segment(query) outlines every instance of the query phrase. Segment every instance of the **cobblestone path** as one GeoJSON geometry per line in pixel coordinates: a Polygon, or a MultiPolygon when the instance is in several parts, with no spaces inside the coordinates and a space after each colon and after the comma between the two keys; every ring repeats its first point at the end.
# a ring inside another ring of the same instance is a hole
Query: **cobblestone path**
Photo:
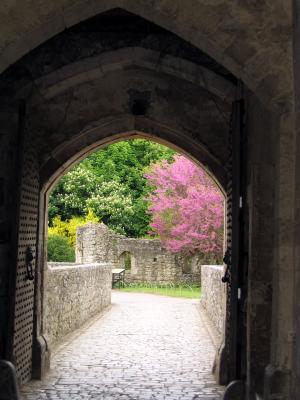
{"type": "Polygon", "coordinates": [[[222,388],[216,385],[210,371],[212,366],[214,350],[206,329],[202,324],[195,300],[173,298],[143,294],[113,292],[112,308],[87,328],[83,329],[74,339],[62,347],[52,359],[51,370],[43,382],[33,381],[22,388],[23,400],[61,399],[68,400],[86,399],[159,400],[217,400],[221,398],[222,388]]]}

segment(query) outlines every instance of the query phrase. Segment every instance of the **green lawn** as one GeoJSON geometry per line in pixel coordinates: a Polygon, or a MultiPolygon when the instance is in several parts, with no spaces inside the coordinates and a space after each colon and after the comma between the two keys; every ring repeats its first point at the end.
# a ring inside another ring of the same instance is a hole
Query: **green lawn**
{"type": "Polygon", "coordinates": [[[149,284],[125,284],[125,286],[120,288],[116,287],[113,289],[119,290],[125,292],[130,292],[147,293],[168,296],[174,297],[191,298],[195,298],[199,299],[201,292],[201,288],[197,286],[193,285],[189,286],[190,285],[177,285],[149,284]]]}

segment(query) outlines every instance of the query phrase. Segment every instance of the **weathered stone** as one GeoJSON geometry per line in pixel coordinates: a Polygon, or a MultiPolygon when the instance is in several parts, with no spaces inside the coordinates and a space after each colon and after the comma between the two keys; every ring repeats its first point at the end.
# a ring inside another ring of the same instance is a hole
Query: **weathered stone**
{"type": "Polygon", "coordinates": [[[54,263],[49,263],[47,271],[47,289],[44,304],[44,335],[47,339],[48,345],[52,348],[59,344],[64,339],[66,335],[81,327],[87,321],[105,309],[111,303],[111,265],[94,263],[81,265],[80,264],[54,263]]]}
{"type": "Polygon", "coordinates": [[[197,308],[198,301],[147,294],[118,292],[114,291],[112,297],[112,307],[101,317],[96,319],[87,327],[82,328],[72,341],[70,340],[53,355],[52,368],[44,381],[33,381],[22,387],[23,400],[39,400],[43,395],[59,400],[105,399],[116,400],[144,400],[148,399],[189,400],[220,400],[225,387],[215,384],[211,371],[214,354],[214,349],[197,308]]]}
{"type": "Polygon", "coordinates": [[[128,254],[131,262],[131,268],[125,271],[125,281],[130,282],[158,282],[170,283],[179,282],[200,284],[201,276],[201,270],[200,259],[197,255],[189,259],[185,257],[181,258],[164,249],[159,239],[143,239],[129,238],[112,232],[104,223],[96,224],[91,223],[77,229],[76,242],[76,262],[81,263],[87,263],[102,262],[111,264],[113,268],[125,268],[124,259],[123,255],[128,254]]]}
{"type": "Polygon", "coordinates": [[[223,1],[209,3],[205,1],[198,3],[191,2],[187,5],[169,0],[162,2],[154,1],[150,10],[146,1],[135,2],[118,0],[90,3],[86,0],[79,0],[75,5],[69,0],[57,0],[49,5],[46,1],[37,3],[36,0],[32,0],[26,6],[30,8],[31,13],[11,2],[5,2],[1,9],[0,18],[2,30],[0,45],[1,53],[1,69],[3,70],[37,45],[64,30],[66,26],[71,26],[83,20],[101,13],[111,8],[123,8],[172,31],[206,52],[219,62],[224,64],[237,76],[241,77],[251,89],[255,89],[269,71],[273,71],[273,78],[272,82],[273,90],[268,95],[278,95],[278,81],[282,82],[281,90],[288,86],[292,90],[291,76],[283,73],[291,68],[291,48],[292,6],[284,0],[277,1],[275,6],[271,3],[264,1],[259,5],[251,3],[235,3],[223,1]],[[12,16],[10,20],[10,29],[6,29],[8,12],[12,16]],[[273,57],[283,52],[287,56],[281,59],[273,57]],[[224,15],[229,15],[231,20],[224,19],[224,15]]]}
{"type": "Polygon", "coordinates": [[[3,400],[19,400],[20,398],[15,369],[13,365],[9,362],[8,361],[0,360],[0,399],[3,400]]]}
{"type": "Polygon", "coordinates": [[[245,393],[245,382],[236,380],[230,383],[227,387],[222,398],[224,400],[246,400],[245,393]]]}
{"type": "Polygon", "coordinates": [[[225,310],[226,296],[226,286],[221,280],[224,273],[224,266],[206,265],[201,265],[201,304],[204,309],[212,322],[220,338],[221,338],[224,333],[225,310]]]}

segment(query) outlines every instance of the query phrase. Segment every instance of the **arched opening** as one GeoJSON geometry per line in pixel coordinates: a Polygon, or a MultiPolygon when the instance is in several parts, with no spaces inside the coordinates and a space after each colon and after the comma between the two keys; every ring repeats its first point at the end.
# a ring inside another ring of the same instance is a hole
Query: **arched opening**
{"type": "MultiPolygon", "coordinates": [[[[96,143],[87,149],[83,149],[79,154],[74,155],[73,160],[66,163],[66,168],[62,167],[53,177],[49,177],[47,188],[41,193],[45,202],[40,205],[45,207],[43,215],[47,216],[47,205],[49,193],[52,188],[54,183],[67,171],[78,162],[77,160],[82,159],[85,155],[89,154],[96,149],[96,143]]],[[[141,138],[156,139],[157,142],[167,144],[174,149],[178,150],[178,146],[174,145],[160,137],[156,138],[153,133],[150,137],[150,135],[145,135],[145,133],[135,132],[132,135],[132,132],[126,132],[120,135],[113,135],[110,143],[108,140],[101,144],[97,143],[97,144],[100,149],[105,145],[126,139],[141,138]]],[[[129,274],[133,275],[131,278],[136,280],[136,260],[129,251],[125,250],[119,256],[117,262],[117,267],[124,268],[125,266],[125,279],[129,274]]],[[[81,262],[85,259],[86,262],[91,262],[95,260],[89,257],[88,251],[85,251],[80,240],[77,249],[77,262],[81,262]]],[[[183,279],[185,279],[193,272],[192,258],[185,263],[184,264],[176,262],[176,265],[179,265],[183,275],[183,279]]],[[[156,266],[166,263],[159,257],[155,254],[151,259],[153,272],[158,267],[156,266]]],[[[98,248],[98,243],[94,237],[89,236],[85,238],[85,243],[95,243],[95,247],[98,248]]],[[[43,279],[43,288],[44,292],[47,292],[47,275],[43,279]]],[[[201,162],[197,160],[190,155],[187,157],[195,163],[202,166],[201,162]]],[[[46,321],[43,322],[44,328],[47,332],[49,324],[48,318],[46,315],[46,321]]],[[[44,229],[45,238],[46,238],[47,218],[45,218],[44,229]]],[[[145,254],[142,250],[140,257],[141,259],[145,258],[145,254]]],[[[214,178],[216,184],[220,189],[220,183],[214,178]]],[[[97,128],[97,132],[101,135],[101,129],[97,128]]],[[[110,238],[109,242],[114,242],[114,238],[110,238]]],[[[146,281],[145,275],[143,275],[142,281],[146,281]]],[[[45,266],[45,259],[40,261],[45,266]]],[[[45,247],[43,253],[43,254],[47,253],[45,247]]],[[[98,237],[103,238],[103,233],[98,237]]],[[[208,172],[209,176],[211,177],[212,173],[208,172]]],[[[45,310],[45,304],[41,307],[45,310]]],[[[45,335],[51,338],[49,333],[45,335]]],[[[106,252],[110,250],[105,247],[106,252]]],[[[157,272],[154,278],[157,279],[157,272]]],[[[223,316],[220,318],[224,317],[224,306],[223,311],[223,316]]],[[[153,132],[155,128],[151,128],[152,132],[153,132]]],[[[45,302],[45,298],[40,300],[45,302]]],[[[185,150],[184,152],[185,156],[187,153],[185,150]]],[[[48,347],[51,346],[48,341],[48,347]]],[[[222,189],[222,193],[224,193],[224,189],[222,189]]],[[[221,301],[225,301],[223,297],[221,301]]],[[[91,248],[91,253],[94,251],[91,248]]],[[[65,147],[68,148],[67,144],[65,147]]]]}
{"type": "MultiPolygon", "coordinates": [[[[147,252],[146,245],[142,248],[138,247],[140,253],[136,257],[132,257],[134,247],[132,238],[126,243],[117,243],[118,238],[111,236],[107,240],[112,247],[116,247],[116,250],[121,249],[120,254],[117,254],[117,267],[121,268],[125,268],[125,279],[129,278],[127,274],[133,274],[131,278],[137,280],[137,274],[142,275],[141,281],[146,281],[147,276],[139,271],[141,267],[140,262],[147,261],[154,272],[160,268],[166,266],[167,262],[166,255],[159,253],[159,247],[147,252]],[[128,267],[132,267],[130,272],[128,267]]],[[[102,245],[105,253],[110,253],[110,248],[104,239],[106,234],[104,229],[98,232],[98,239],[92,227],[89,234],[86,230],[84,239],[84,232],[80,231],[80,239],[77,245],[78,262],[83,263],[84,260],[90,263],[97,259],[89,257],[102,245]]],[[[57,324],[54,317],[50,317],[49,313],[44,314],[43,330],[43,334],[47,339],[47,346],[51,349],[52,345],[51,340],[57,340],[60,328],[58,324],[68,325],[67,308],[65,314],[61,321],[57,324]],[[58,326],[57,338],[52,331],[54,326],[58,326]]],[[[44,271],[44,293],[48,293],[48,299],[54,295],[52,293],[55,289],[55,298],[61,296],[59,280],[56,280],[56,288],[54,288],[53,281],[53,277],[57,271],[53,268],[50,272],[48,268],[48,272],[44,271]]],[[[81,307],[75,300],[72,300],[73,306],[76,305],[76,314],[81,315],[81,307]]],[[[60,312],[56,308],[54,298],[50,307],[57,310],[55,313],[56,320],[60,312]]],[[[186,279],[187,275],[191,275],[191,267],[188,272],[182,268],[183,279],[186,279]]],[[[50,302],[46,303],[44,296],[42,309],[46,312],[50,302]]],[[[73,287],[73,282],[65,279],[65,283],[61,286],[69,286],[73,287]]],[[[156,276],[150,277],[162,279],[162,273],[158,274],[156,272],[156,276]]],[[[76,297],[82,292],[79,286],[76,292],[76,297]]],[[[66,297],[62,297],[63,300],[58,302],[67,301],[66,297]]],[[[88,294],[82,301],[87,301],[88,294]]],[[[76,275],[75,268],[71,274],[76,275]]],[[[83,282],[82,287],[86,285],[83,278],[83,282]]],[[[97,298],[101,296],[100,289],[97,298]]],[[[49,186],[48,195],[52,186],[49,186]]],[[[63,305],[61,303],[61,309],[64,309],[63,305]]],[[[68,264],[67,269],[71,268],[68,264]]],[[[73,321],[77,318],[73,317],[73,321]]],[[[50,178],[49,182],[53,181],[50,178]]],[[[115,285],[118,289],[118,284],[115,285]]],[[[89,290],[92,291],[92,286],[89,290]]],[[[113,258],[112,253],[110,256],[113,258]]]]}
{"type": "Polygon", "coordinates": [[[125,270],[130,272],[132,267],[132,256],[130,252],[129,251],[125,251],[119,256],[120,267],[125,269],[125,270]]]}
{"type": "MultiPolygon", "coordinates": [[[[57,70],[40,78],[38,84],[42,91],[45,102],[41,103],[37,96],[33,95],[31,105],[33,114],[30,119],[31,133],[40,131],[45,122],[43,115],[47,114],[48,130],[54,133],[51,137],[51,152],[44,142],[37,139],[40,150],[40,185],[41,189],[40,206],[40,237],[45,237],[43,219],[47,212],[47,200],[48,192],[57,178],[74,164],[97,148],[125,138],[140,137],[149,137],[161,143],[168,144],[186,154],[194,161],[202,164],[224,193],[228,179],[228,173],[225,166],[228,161],[228,140],[231,109],[230,102],[234,96],[235,79],[221,69],[206,70],[201,64],[203,53],[196,54],[195,65],[187,57],[187,63],[172,58],[172,53],[158,64],[159,52],[130,47],[106,52],[105,56],[89,58],[74,68],[73,59],[70,66],[63,66],[61,72],[65,75],[62,81],[57,70]],[[143,113],[136,112],[135,105],[142,101],[144,105],[143,113]],[[180,92],[185,98],[185,102],[178,102],[177,97],[180,92]],[[194,102],[201,105],[200,115],[194,102]],[[65,111],[60,115],[57,111],[58,107],[65,111]],[[94,69],[95,62],[101,68],[94,69]],[[105,100],[110,97],[110,104],[105,100]],[[183,104],[185,109],[180,110],[183,104]]],[[[43,266],[45,249],[42,240],[39,244],[39,266],[43,266]]],[[[42,337],[43,325],[42,321],[39,328],[42,337]]]]}
{"type": "Polygon", "coordinates": [[[128,130],[127,132],[125,127],[128,122],[126,117],[115,119],[108,121],[104,121],[91,130],[82,132],[63,145],[53,151],[52,158],[47,164],[43,165],[41,171],[43,179],[42,193],[47,194],[60,177],[76,164],[93,152],[114,143],[125,140],[141,138],[153,141],[163,145],[183,154],[192,161],[202,167],[224,194],[226,192],[227,176],[225,168],[200,144],[195,140],[188,138],[188,132],[171,130],[167,127],[163,127],[155,121],[145,118],[129,121],[128,127],[140,125],[140,129],[128,130]],[[96,141],[84,148],[81,147],[86,145],[87,133],[91,133],[92,139],[96,141]],[[61,164],[55,171],[50,168],[56,158],[60,160],[61,164]],[[70,157],[69,148],[74,145],[73,151],[77,151],[77,147],[82,149],[77,153],[70,157]],[[181,146],[177,144],[181,137],[186,137],[186,142],[181,146]],[[103,135],[108,136],[99,140],[103,135]],[[51,174],[46,177],[46,172],[51,174]],[[125,130],[121,131],[122,127],[125,130]]]}

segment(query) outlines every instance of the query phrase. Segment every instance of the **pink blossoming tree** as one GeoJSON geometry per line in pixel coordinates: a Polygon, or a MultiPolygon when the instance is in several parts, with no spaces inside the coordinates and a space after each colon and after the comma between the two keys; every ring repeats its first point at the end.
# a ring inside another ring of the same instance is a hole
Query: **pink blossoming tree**
{"type": "Polygon", "coordinates": [[[224,197],[216,185],[204,170],[181,155],[176,155],[174,163],[170,164],[166,161],[153,165],[145,176],[154,190],[147,200],[150,202],[149,211],[152,215],[152,234],[158,234],[164,247],[174,253],[180,253],[184,255],[190,255],[201,252],[207,259],[218,261],[222,258],[223,240],[224,197]]]}

